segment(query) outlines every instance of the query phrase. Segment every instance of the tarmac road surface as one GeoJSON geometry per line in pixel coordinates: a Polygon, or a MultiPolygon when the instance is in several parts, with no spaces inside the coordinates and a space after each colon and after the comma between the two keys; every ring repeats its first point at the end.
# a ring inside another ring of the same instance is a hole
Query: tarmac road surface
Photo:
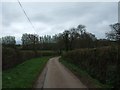
{"type": "Polygon", "coordinates": [[[55,58],[51,58],[48,62],[46,66],[41,74],[38,79],[36,83],[35,88],[87,88],[74,74],[63,65],[59,62],[59,57],[53,57],[55,58]]]}

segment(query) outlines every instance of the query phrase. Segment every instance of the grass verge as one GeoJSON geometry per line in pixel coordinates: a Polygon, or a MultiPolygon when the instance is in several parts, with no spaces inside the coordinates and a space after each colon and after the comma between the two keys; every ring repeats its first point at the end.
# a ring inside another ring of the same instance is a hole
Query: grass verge
{"type": "Polygon", "coordinates": [[[33,84],[36,79],[38,75],[43,69],[50,57],[44,57],[40,58],[36,58],[28,60],[21,64],[17,66],[16,67],[2,72],[2,88],[32,88],[33,84]]]}
{"type": "Polygon", "coordinates": [[[67,62],[61,58],[60,57],[60,62],[64,65],[76,75],[88,88],[113,88],[111,86],[100,83],[99,81],[91,77],[87,72],[83,70],[79,67],[71,63],[67,62]]]}

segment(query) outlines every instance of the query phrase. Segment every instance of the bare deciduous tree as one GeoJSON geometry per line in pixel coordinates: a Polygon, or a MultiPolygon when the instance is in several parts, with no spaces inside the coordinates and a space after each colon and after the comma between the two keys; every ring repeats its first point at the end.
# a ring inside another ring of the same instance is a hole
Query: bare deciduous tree
{"type": "Polygon", "coordinates": [[[114,23],[116,24],[111,24],[110,27],[111,27],[111,31],[107,33],[106,32],[106,36],[108,39],[118,41],[120,44],[120,23],[114,23]]]}

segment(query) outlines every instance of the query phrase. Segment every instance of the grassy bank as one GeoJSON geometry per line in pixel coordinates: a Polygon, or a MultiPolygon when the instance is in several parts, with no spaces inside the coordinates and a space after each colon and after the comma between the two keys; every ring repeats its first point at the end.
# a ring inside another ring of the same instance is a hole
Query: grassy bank
{"type": "Polygon", "coordinates": [[[34,82],[39,74],[43,69],[46,63],[49,59],[51,57],[44,57],[40,58],[36,58],[29,60],[25,61],[24,63],[20,64],[17,66],[11,69],[4,71],[3,70],[2,77],[2,84],[3,88],[31,88],[34,82]]]}
{"type": "Polygon", "coordinates": [[[72,63],[70,63],[61,58],[60,57],[60,62],[64,65],[76,75],[88,88],[110,88],[112,87],[101,83],[97,80],[91,77],[87,72],[83,70],[79,67],[76,65],[72,63]]]}

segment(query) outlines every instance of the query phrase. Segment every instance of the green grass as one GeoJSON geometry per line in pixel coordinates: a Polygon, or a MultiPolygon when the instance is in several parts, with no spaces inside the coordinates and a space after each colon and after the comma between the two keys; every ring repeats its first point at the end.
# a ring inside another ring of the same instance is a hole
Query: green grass
{"type": "Polygon", "coordinates": [[[71,63],[67,62],[61,58],[60,57],[60,62],[64,65],[70,70],[77,76],[78,76],[78,77],[84,84],[90,88],[111,88],[111,86],[100,83],[99,81],[91,77],[87,72],[83,70],[79,67],[71,63]]]}
{"type": "Polygon", "coordinates": [[[44,57],[40,58],[36,58],[28,60],[23,63],[19,65],[14,68],[4,71],[3,70],[2,77],[2,87],[5,88],[32,88],[33,85],[35,80],[36,80],[38,76],[43,69],[46,63],[49,59],[51,57],[44,57]]]}

